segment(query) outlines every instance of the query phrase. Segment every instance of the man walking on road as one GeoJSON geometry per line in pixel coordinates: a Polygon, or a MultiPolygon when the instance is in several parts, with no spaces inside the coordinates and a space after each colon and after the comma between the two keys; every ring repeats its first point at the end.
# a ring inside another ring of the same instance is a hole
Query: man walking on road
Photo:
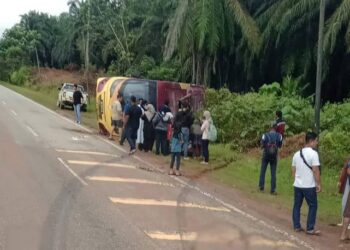
{"type": "Polygon", "coordinates": [[[73,105],[76,117],[76,121],[79,125],[81,122],[81,113],[80,115],[81,108],[81,104],[83,100],[83,96],[80,90],[78,90],[77,84],[74,84],[73,102],[73,105]]]}
{"type": "Polygon", "coordinates": [[[292,175],[294,179],[294,196],[293,219],[294,230],[297,232],[303,231],[300,222],[300,211],[304,197],[308,205],[309,209],[307,220],[307,224],[306,233],[310,235],[320,235],[320,231],[315,229],[316,218],[318,202],[317,201],[317,195],[321,190],[320,166],[319,155],[315,150],[318,144],[317,134],[313,132],[308,132],[305,138],[306,144],[304,148],[294,154],[292,165],[292,175]]]}
{"type": "Polygon", "coordinates": [[[131,95],[130,100],[131,104],[127,111],[125,113],[125,117],[124,124],[125,134],[130,146],[130,150],[129,155],[134,154],[136,151],[136,147],[137,131],[139,127],[140,117],[142,116],[142,112],[140,108],[137,104],[136,101],[136,97],[131,95]]]}
{"type": "Polygon", "coordinates": [[[277,166],[278,150],[282,145],[282,135],[276,132],[276,127],[277,127],[276,123],[273,123],[270,132],[263,134],[261,141],[261,145],[263,149],[263,153],[261,165],[259,184],[259,189],[262,193],[264,191],[265,181],[265,177],[267,166],[270,163],[271,175],[271,188],[270,192],[272,195],[276,195],[276,172],[277,166]]]}

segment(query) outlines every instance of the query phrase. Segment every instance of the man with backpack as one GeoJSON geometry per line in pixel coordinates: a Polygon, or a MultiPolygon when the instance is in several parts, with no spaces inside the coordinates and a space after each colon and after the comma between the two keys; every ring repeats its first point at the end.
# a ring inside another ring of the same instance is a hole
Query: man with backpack
{"type": "Polygon", "coordinates": [[[277,164],[278,150],[282,145],[282,135],[276,132],[277,123],[273,123],[270,132],[263,134],[261,141],[261,145],[263,149],[263,153],[260,174],[259,185],[259,189],[262,193],[264,191],[265,183],[265,177],[267,166],[270,163],[271,175],[271,188],[270,192],[272,195],[276,195],[276,172],[277,164]]]}

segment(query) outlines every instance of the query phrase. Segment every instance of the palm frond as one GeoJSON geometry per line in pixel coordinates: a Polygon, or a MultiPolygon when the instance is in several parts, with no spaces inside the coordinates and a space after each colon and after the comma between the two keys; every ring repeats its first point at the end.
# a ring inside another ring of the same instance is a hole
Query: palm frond
{"type": "Polygon", "coordinates": [[[179,4],[171,21],[166,41],[164,53],[164,58],[167,60],[171,58],[173,54],[177,47],[179,37],[180,37],[182,27],[185,19],[188,14],[188,6],[189,0],[180,0],[179,4]]]}
{"type": "Polygon", "coordinates": [[[344,27],[345,25],[349,24],[350,16],[350,0],[343,0],[343,1],[336,10],[329,20],[328,20],[326,25],[325,42],[324,48],[331,54],[334,50],[336,46],[337,39],[339,34],[344,27]]]}

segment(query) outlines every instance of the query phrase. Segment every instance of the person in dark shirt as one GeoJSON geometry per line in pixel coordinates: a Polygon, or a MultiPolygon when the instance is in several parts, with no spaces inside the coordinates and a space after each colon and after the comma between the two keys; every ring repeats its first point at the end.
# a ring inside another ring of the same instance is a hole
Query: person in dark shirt
{"type": "Polygon", "coordinates": [[[125,118],[124,122],[125,126],[125,134],[130,146],[130,150],[129,155],[134,154],[136,151],[136,147],[137,131],[139,127],[140,119],[142,115],[142,111],[141,110],[138,106],[136,102],[136,97],[131,95],[130,100],[130,106],[126,112],[125,113],[125,118]]]}
{"type": "Polygon", "coordinates": [[[194,121],[194,117],[190,109],[190,107],[187,103],[183,103],[185,104],[182,104],[182,108],[177,114],[177,115],[181,121],[181,131],[183,135],[183,147],[184,159],[186,160],[190,159],[188,157],[188,149],[189,143],[190,129],[194,121]]]}
{"type": "Polygon", "coordinates": [[[278,150],[282,145],[282,135],[276,132],[277,124],[273,122],[270,132],[263,134],[261,141],[261,145],[263,149],[263,153],[260,173],[259,186],[260,191],[264,191],[265,181],[265,177],[267,166],[270,163],[271,175],[271,188],[270,192],[272,195],[276,195],[276,172],[277,164],[278,150]]]}
{"type": "Polygon", "coordinates": [[[276,120],[275,122],[277,126],[276,128],[276,132],[282,135],[283,139],[284,137],[286,123],[285,122],[282,118],[282,111],[276,111],[276,120]]]}
{"type": "Polygon", "coordinates": [[[81,105],[83,98],[83,96],[80,90],[78,90],[77,84],[74,84],[73,102],[73,105],[76,116],[76,121],[79,125],[81,122],[81,114],[80,109],[81,111],[81,105]]]}

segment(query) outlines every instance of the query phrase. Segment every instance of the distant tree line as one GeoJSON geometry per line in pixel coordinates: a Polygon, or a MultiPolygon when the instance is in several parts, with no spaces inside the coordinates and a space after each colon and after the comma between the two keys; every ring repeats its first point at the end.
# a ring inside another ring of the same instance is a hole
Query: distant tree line
{"type": "MultiPolygon", "coordinates": [[[[319,9],[319,0],[146,0],[68,0],[69,11],[58,16],[32,11],[22,16],[20,23],[5,31],[0,41],[0,78],[5,80],[23,65],[60,68],[85,68],[86,45],[89,41],[90,70],[102,70],[109,75],[130,75],[156,79],[175,80],[200,84],[216,88],[226,87],[233,91],[244,92],[260,88],[264,83],[281,82],[287,75],[297,81],[306,96],[314,93],[316,69],[316,61],[319,9]]],[[[350,0],[327,0],[324,52],[325,56],[323,82],[323,100],[337,101],[350,96],[350,0]]]]}

